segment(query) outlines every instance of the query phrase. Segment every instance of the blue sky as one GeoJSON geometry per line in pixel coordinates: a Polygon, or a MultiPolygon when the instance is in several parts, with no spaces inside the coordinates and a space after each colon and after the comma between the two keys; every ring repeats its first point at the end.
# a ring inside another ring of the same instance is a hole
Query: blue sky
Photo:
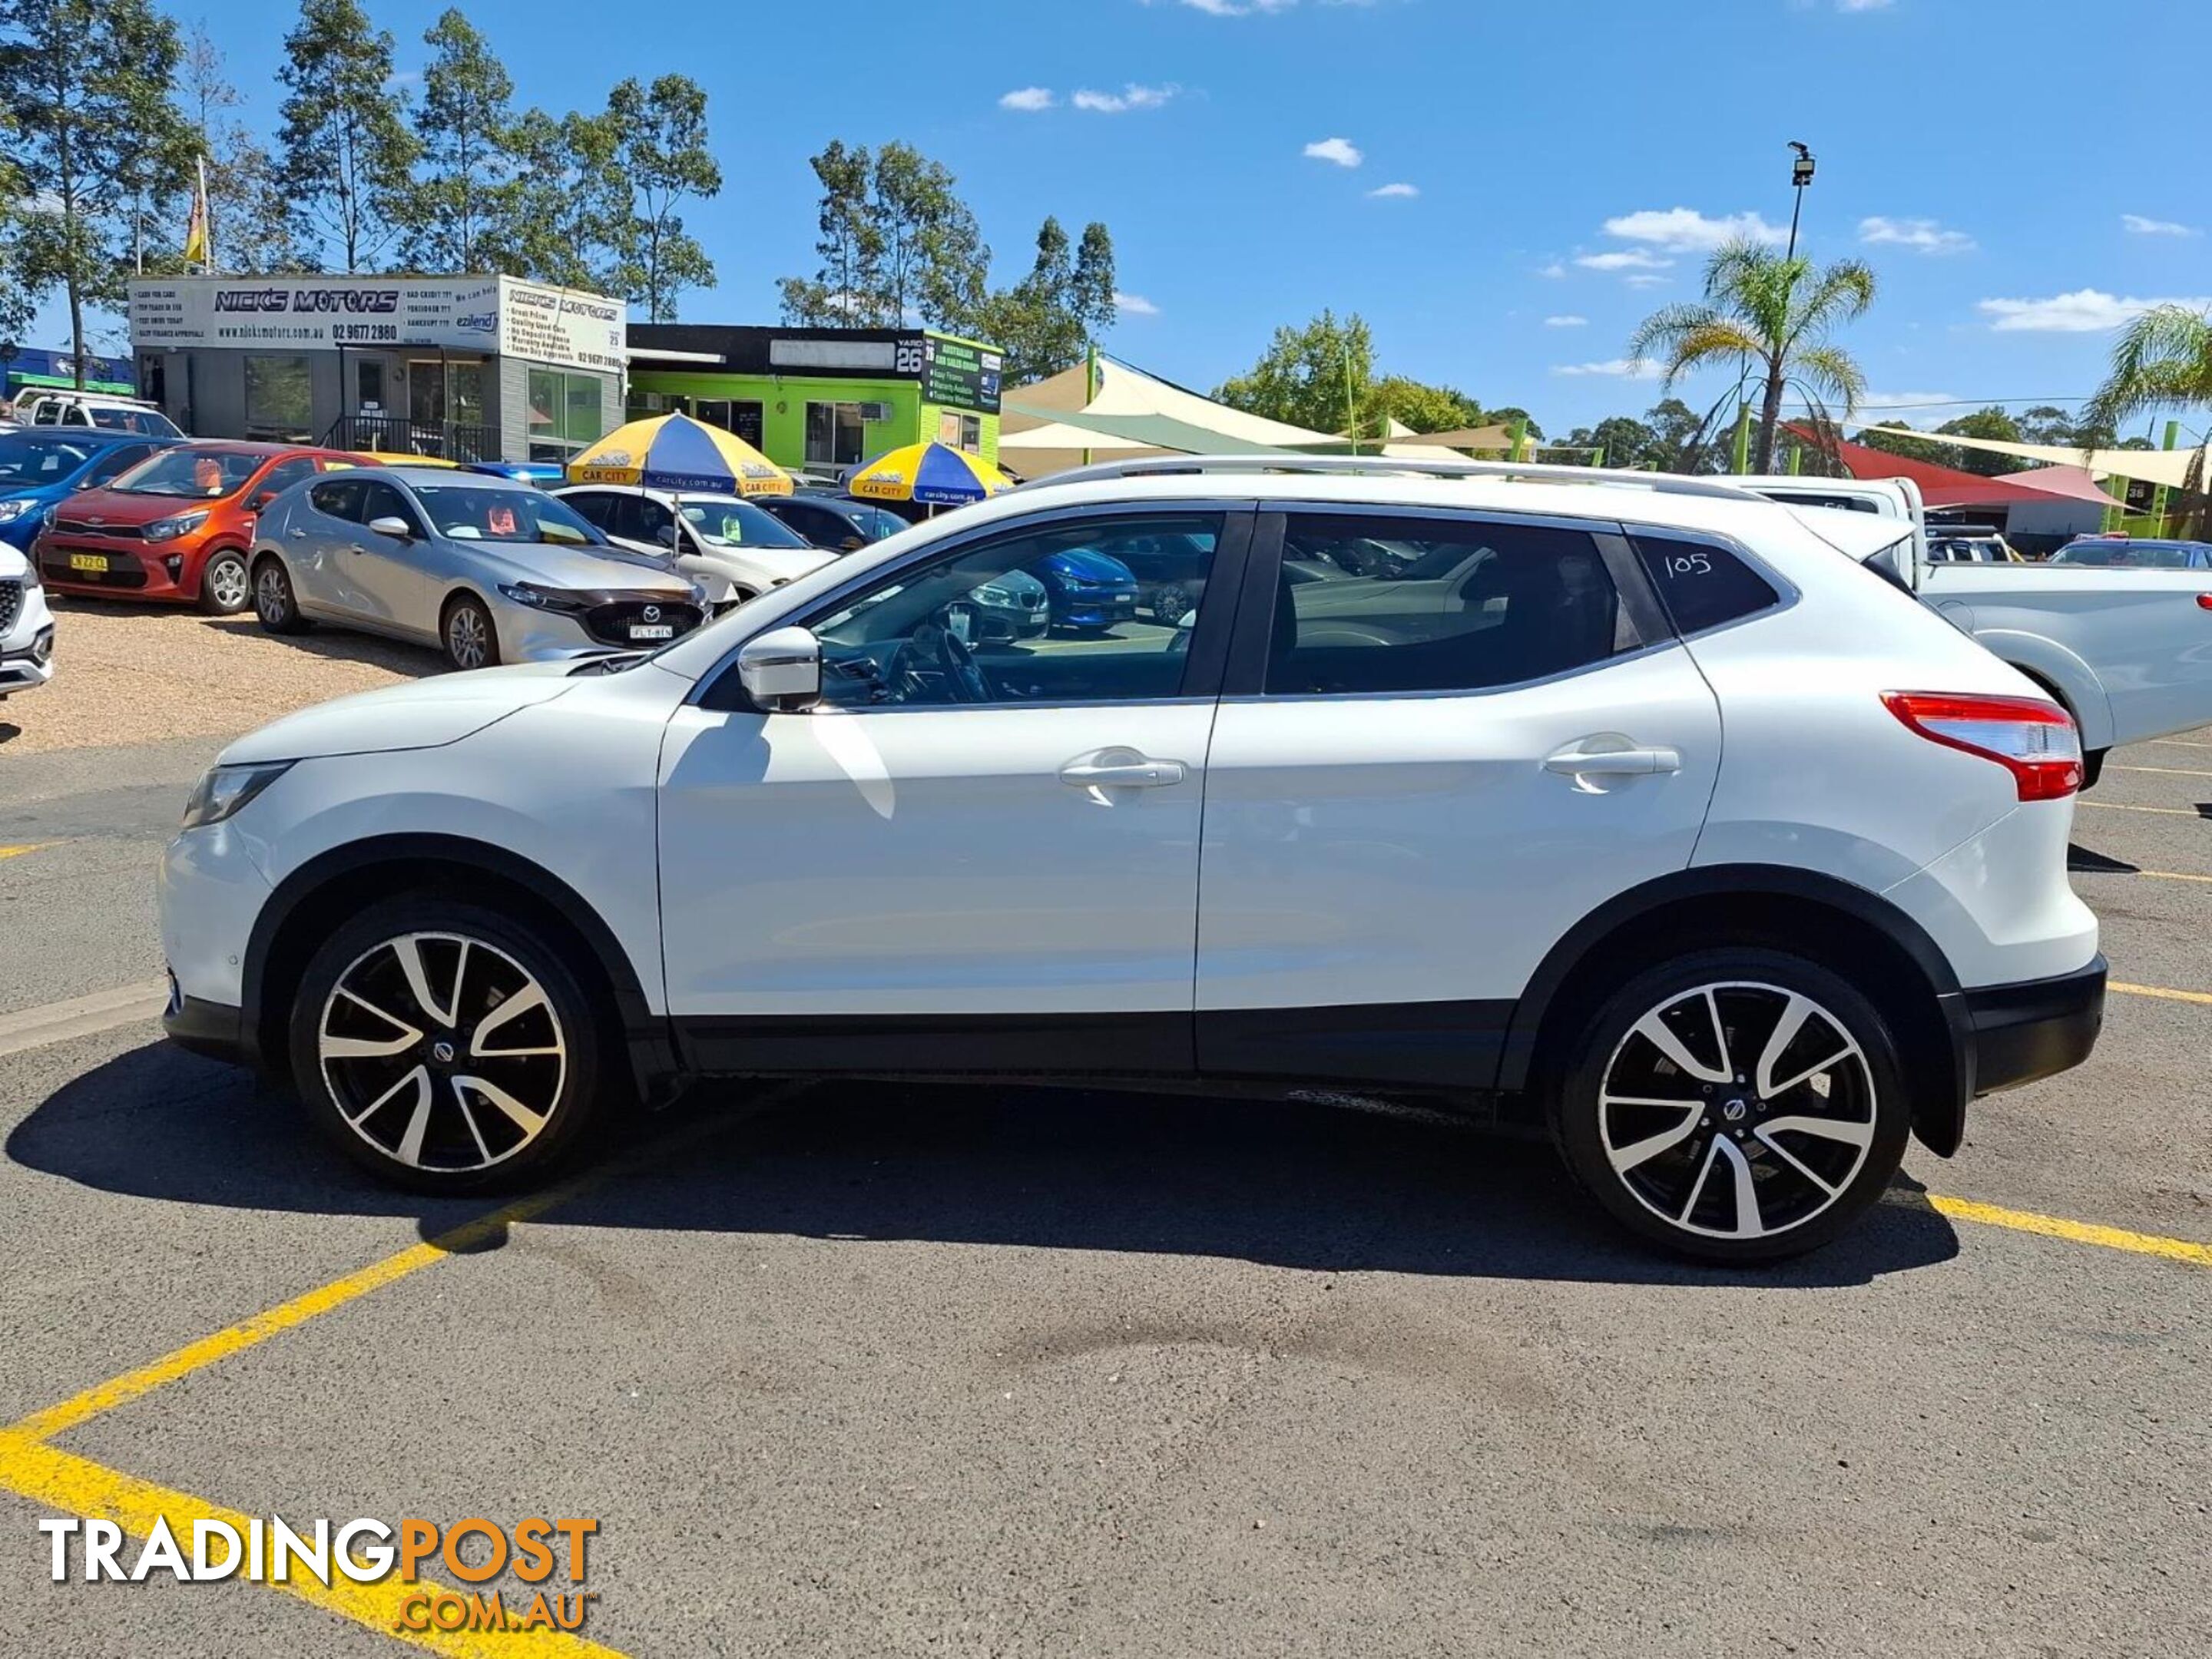
{"type": "MultiPolygon", "coordinates": [[[[2202,34],[2199,9],[2176,0],[2108,0],[2091,12],[2052,0],[979,0],[939,7],[863,0],[802,10],[749,0],[667,0],[636,7],[567,0],[477,0],[465,9],[507,58],[522,103],[596,107],[613,79],[680,69],[705,84],[726,189],[693,216],[721,283],[686,301],[687,320],[773,321],[776,277],[811,271],[815,191],[805,159],[828,140],[906,140],[952,167],[1010,281],[1044,214],[1110,225],[1128,304],[1108,349],[1171,379],[1204,389],[1251,362],[1273,328],[1329,306],[1370,319],[1383,369],[1458,386],[1487,404],[1524,404],[1552,431],[1649,404],[1657,388],[1619,373],[1626,337],[1648,310],[1694,295],[1703,253],[1729,224],[1779,234],[1790,219],[1787,139],[1804,139],[1820,157],[1802,242],[1815,257],[1870,259],[1883,285],[1875,312],[1843,337],[1865,367],[1875,400],[1925,426],[1984,400],[2070,402],[2095,388],[2118,323],[2140,301],[2172,298],[2212,304],[2212,203],[2202,188],[2203,109],[2156,66],[2202,34]]],[[[179,0],[179,19],[205,18],[260,125],[273,122],[283,9],[266,0],[179,0]]],[[[365,0],[411,70],[442,0],[365,0]]],[[[32,343],[60,343],[52,307],[32,343]]]]}

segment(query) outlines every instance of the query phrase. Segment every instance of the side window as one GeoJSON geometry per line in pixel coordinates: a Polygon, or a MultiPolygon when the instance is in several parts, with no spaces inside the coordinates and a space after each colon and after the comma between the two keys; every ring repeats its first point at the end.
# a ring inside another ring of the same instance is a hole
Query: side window
{"type": "Polygon", "coordinates": [[[823,702],[841,707],[1158,700],[1181,694],[1193,623],[1222,532],[1220,515],[1183,514],[1140,518],[1081,518],[961,547],[921,568],[906,568],[831,613],[809,619],[823,646],[823,702]],[[1160,535],[1182,538],[1195,550],[1189,609],[1174,623],[1141,610],[1138,580],[1116,550],[1160,535]]]}
{"type": "Polygon", "coordinates": [[[34,425],[55,425],[59,423],[61,411],[58,404],[52,401],[44,401],[34,406],[32,420],[34,425]]]}
{"type": "Polygon", "coordinates": [[[62,423],[66,424],[88,427],[93,424],[90,416],[83,407],[74,404],[64,405],[62,411],[62,423]]]}
{"type": "Polygon", "coordinates": [[[271,468],[252,494],[256,498],[280,494],[295,484],[315,474],[316,467],[312,457],[282,461],[271,468]]]}
{"type": "Polygon", "coordinates": [[[100,487],[145,458],[149,452],[149,446],[117,443],[110,447],[80,480],[79,488],[88,489],[100,487]]]}
{"type": "Polygon", "coordinates": [[[647,497],[630,497],[630,505],[635,508],[635,538],[650,544],[659,545],[664,532],[672,526],[674,519],[670,508],[660,501],[647,497]]]}
{"type": "Polygon", "coordinates": [[[603,491],[583,491],[560,498],[586,520],[603,531],[611,530],[610,508],[616,498],[603,491]]]}
{"type": "Polygon", "coordinates": [[[355,487],[360,493],[358,512],[362,522],[367,524],[384,516],[398,517],[408,525],[410,535],[421,540],[424,534],[419,515],[397,487],[388,482],[364,477],[355,487]]]}
{"type": "Polygon", "coordinates": [[[1638,533],[1634,539],[1637,550],[1678,631],[1686,635],[1754,614],[1779,603],[1779,596],[1771,583],[1730,550],[1716,544],[1638,533]]]}
{"type": "Polygon", "coordinates": [[[1502,521],[1312,514],[1292,516],[1286,524],[1264,690],[1272,696],[1475,690],[1540,678],[1591,665],[1641,643],[1591,536],[1578,531],[1502,521]]]}
{"type": "Polygon", "coordinates": [[[362,482],[354,477],[327,478],[313,485],[307,494],[315,511],[328,517],[347,522],[361,522],[362,482]]]}

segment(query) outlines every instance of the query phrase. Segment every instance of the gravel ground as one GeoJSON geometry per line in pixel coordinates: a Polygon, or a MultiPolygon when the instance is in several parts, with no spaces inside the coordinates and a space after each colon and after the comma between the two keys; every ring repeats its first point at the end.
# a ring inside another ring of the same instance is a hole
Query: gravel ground
{"type": "Polygon", "coordinates": [[[441,659],[428,650],[359,635],[322,630],[295,639],[264,634],[250,613],[218,620],[183,607],[137,605],[56,596],[51,599],[58,617],[56,674],[49,686],[0,704],[0,753],[13,755],[240,733],[291,711],[352,692],[370,690],[440,670],[441,659]]]}

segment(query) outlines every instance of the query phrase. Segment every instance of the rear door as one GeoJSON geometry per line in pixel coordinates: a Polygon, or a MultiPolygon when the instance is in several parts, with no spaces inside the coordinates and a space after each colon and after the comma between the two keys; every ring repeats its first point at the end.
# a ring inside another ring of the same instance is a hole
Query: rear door
{"type": "Polygon", "coordinates": [[[1721,732],[1715,697],[1680,641],[1618,525],[1472,514],[1316,507],[1261,518],[1208,762],[1197,973],[1198,1047],[1202,1071],[1479,1086],[1489,1084],[1514,1004],[1544,954],[1575,924],[1614,894],[1688,864],[1717,778],[1721,732]],[[1373,550],[1356,571],[1325,556],[1348,545],[1373,550]],[[1280,562],[1285,544],[1324,555],[1280,562]]]}
{"type": "Polygon", "coordinates": [[[367,592],[360,581],[358,548],[365,533],[361,517],[362,487],[359,475],[349,474],[318,479],[287,511],[282,554],[293,572],[295,597],[303,612],[360,619],[371,615],[367,592]]]}

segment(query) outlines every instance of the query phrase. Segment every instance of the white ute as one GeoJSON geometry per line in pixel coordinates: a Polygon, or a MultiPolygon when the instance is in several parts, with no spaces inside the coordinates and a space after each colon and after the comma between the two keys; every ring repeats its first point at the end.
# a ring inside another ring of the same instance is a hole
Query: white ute
{"type": "Polygon", "coordinates": [[[1775,504],[1716,482],[1458,465],[1210,458],[1090,469],[962,509],[802,576],[656,652],[441,678],[295,713],[232,744],[197,788],[161,874],[173,1039],[258,1065],[294,1091],[334,1143],[388,1180],[438,1193],[543,1176],[586,1137],[636,1134],[640,1106],[694,1076],[928,1075],[1425,1103],[1548,1133],[1596,1202],[1643,1237],[1713,1261],[1764,1261],[1830,1238],[1883,1193],[1910,1136],[1951,1155],[1972,1098],[2077,1065],[2097,1037],[2105,988],[2095,923],[2064,872],[2081,756],[2073,722],[2028,681],[1775,504]],[[996,590],[1170,538],[1199,564],[1189,611],[1084,635],[993,639],[979,626],[996,590]]]}
{"type": "Polygon", "coordinates": [[[1896,524],[1899,533],[1873,556],[1925,602],[2057,699],[2075,719],[2086,753],[2086,787],[2095,784],[2108,750],[2212,724],[2212,574],[2186,571],[1929,560],[1920,494],[1911,481],[1748,476],[1731,481],[1779,502],[1866,514],[1896,524]]]}

